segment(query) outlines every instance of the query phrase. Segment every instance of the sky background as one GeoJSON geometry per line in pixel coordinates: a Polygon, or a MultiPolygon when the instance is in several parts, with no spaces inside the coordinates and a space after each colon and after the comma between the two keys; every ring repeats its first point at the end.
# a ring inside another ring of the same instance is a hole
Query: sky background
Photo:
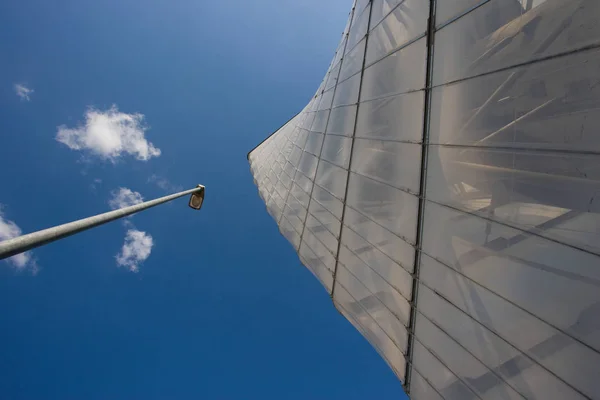
{"type": "Polygon", "coordinates": [[[0,237],[6,238],[109,210],[113,206],[149,199],[202,183],[208,188],[202,212],[191,211],[184,199],[35,250],[10,262],[0,262],[0,399],[7,399],[313,399],[400,399],[401,384],[378,354],[334,308],[325,290],[300,262],[267,213],[252,182],[245,153],[305,106],[323,78],[343,29],[352,0],[253,1],[151,0],[59,1],[13,0],[0,2],[0,237]]]}

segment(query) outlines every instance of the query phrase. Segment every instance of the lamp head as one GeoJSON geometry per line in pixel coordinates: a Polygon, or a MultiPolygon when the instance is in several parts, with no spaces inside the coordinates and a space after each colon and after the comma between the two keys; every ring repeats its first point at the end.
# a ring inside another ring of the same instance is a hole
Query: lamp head
{"type": "Polygon", "coordinates": [[[205,188],[203,185],[197,185],[198,188],[201,188],[201,190],[197,192],[191,194],[188,206],[196,210],[200,210],[202,206],[204,198],[205,188]]]}

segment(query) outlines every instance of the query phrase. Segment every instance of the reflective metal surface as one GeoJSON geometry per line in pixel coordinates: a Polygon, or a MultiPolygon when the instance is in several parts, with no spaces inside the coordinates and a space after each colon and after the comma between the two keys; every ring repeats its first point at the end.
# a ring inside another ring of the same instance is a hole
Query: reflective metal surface
{"type": "Polygon", "coordinates": [[[370,341],[403,383],[412,399],[600,399],[600,138],[600,0],[361,0],[352,8],[344,34],[321,86],[306,108],[249,154],[250,167],[261,198],[304,264],[324,284],[338,310],[370,341]]]}

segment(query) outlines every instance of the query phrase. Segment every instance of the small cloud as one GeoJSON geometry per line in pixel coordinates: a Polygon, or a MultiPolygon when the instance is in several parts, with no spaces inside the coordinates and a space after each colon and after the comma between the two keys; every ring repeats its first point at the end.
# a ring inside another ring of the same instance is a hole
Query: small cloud
{"type": "Polygon", "coordinates": [[[126,228],[135,228],[134,224],[133,224],[129,218],[126,218],[122,220],[122,225],[126,228]]]}
{"type": "Polygon", "coordinates": [[[96,192],[99,184],[100,185],[102,183],[102,179],[96,178],[89,186],[91,191],[96,192]]]}
{"type": "Polygon", "coordinates": [[[182,191],[183,187],[176,185],[173,184],[165,178],[156,174],[152,174],[148,179],[149,184],[150,183],[154,183],[156,186],[165,191],[171,192],[175,192],[182,191]]]}
{"type": "Polygon", "coordinates": [[[113,210],[122,208],[141,203],[143,202],[143,198],[141,194],[130,189],[121,187],[118,191],[111,192],[112,198],[108,200],[109,205],[113,210]]]}
{"type": "MultiPolygon", "coordinates": [[[[18,254],[7,259],[6,261],[13,265],[18,270],[23,270],[29,267],[32,273],[36,275],[39,269],[36,262],[32,257],[31,252],[26,252],[18,254]]],[[[6,220],[0,208],[0,241],[11,239],[19,236],[22,234],[22,230],[12,221],[7,219],[6,220]]]]}
{"type": "Polygon", "coordinates": [[[115,162],[122,154],[130,154],[139,160],[146,161],[153,157],[160,157],[161,151],[145,138],[145,132],[147,128],[143,123],[144,115],[138,113],[130,114],[119,112],[116,106],[112,106],[109,110],[103,111],[91,108],[85,113],[86,123],[73,128],[69,128],[63,125],[58,127],[56,140],[66,145],[72,150],[86,150],[103,159],[115,162]]]}
{"type": "Polygon", "coordinates": [[[129,229],[126,234],[125,241],[121,250],[116,256],[117,265],[128,269],[132,272],[139,272],[139,265],[149,257],[153,244],[152,236],[145,232],[134,229],[129,229]]]}
{"type": "Polygon", "coordinates": [[[22,84],[15,84],[14,87],[15,92],[20,99],[24,101],[31,101],[30,97],[34,92],[34,90],[29,88],[22,84]]]}

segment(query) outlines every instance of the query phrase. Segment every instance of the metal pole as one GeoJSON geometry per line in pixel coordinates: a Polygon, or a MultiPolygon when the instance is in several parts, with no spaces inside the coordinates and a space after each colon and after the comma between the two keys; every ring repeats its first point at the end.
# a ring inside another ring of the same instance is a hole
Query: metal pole
{"type": "Polygon", "coordinates": [[[198,187],[184,191],[120,209],[93,216],[39,231],[20,236],[15,238],[0,242],[0,259],[8,258],[12,256],[52,242],[92,228],[130,215],[167,202],[186,195],[202,191],[204,187],[198,187]]]}

